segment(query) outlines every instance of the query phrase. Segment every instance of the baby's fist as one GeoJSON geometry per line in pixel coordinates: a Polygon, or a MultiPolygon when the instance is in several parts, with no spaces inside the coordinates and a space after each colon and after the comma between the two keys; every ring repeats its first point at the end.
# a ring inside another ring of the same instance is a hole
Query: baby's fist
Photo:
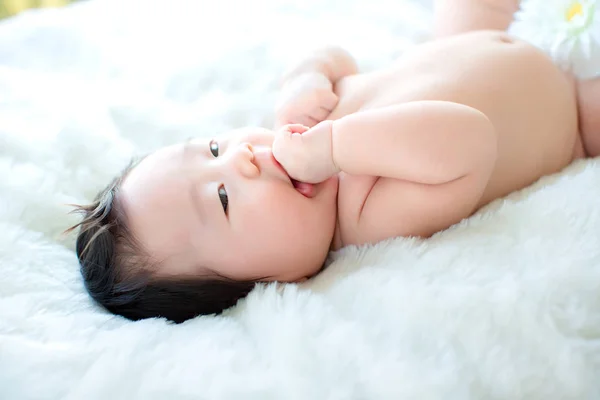
{"type": "Polygon", "coordinates": [[[332,154],[332,127],[333,121],[324,121],[311,128],[298,124],[291,124],[281,127],[276,133],[272,149],[274,157],[283,167],[291,178],[301,182],[312,183],[321,183],[340,171],[334,162],[332,154]]]}
{"type": "Polygon", "coordinates": [[[320,73],[305,73],[290,79],[286,84],[283,89],[278,100],[275,111],[275,123],[276,129],[287,124],[299,124],[311,127],[326,119],[338,103],[338,97],[333,91],[333,86],[327,77],[320,73]]]}

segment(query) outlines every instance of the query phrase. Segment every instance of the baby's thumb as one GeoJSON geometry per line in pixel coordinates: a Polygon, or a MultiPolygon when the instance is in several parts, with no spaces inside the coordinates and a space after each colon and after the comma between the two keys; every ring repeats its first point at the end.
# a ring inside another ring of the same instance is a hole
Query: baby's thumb
{"type": "Polygon", "coordinates": [[[288,157],[290,141],[291,133],[282,129],[276,134],[272,147],[272,153],[274,158],[278,162],[286,169],[285,165],[286,165],[288,157]]]}

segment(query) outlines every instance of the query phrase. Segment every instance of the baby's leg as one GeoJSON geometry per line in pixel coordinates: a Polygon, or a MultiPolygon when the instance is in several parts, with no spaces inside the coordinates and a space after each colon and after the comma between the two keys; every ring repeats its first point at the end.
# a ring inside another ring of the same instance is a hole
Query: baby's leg
{"type": "Polygon", "coordinates": [[[513,20],[514,13],[518,10],[520,0],[435,0],[434,7],[434,35],[437,37],[443,37],[478,30],[499,30],[503,31],[507,29],[513,20]]]}
{"type": "Polygon", "coordinates": [[[589,157],[596,157],[600,155],[600,77],[590,80],[580,81],[578,84],[578,96],[579,118],[580,130],[583,142],[586,152],[589,157]]]}

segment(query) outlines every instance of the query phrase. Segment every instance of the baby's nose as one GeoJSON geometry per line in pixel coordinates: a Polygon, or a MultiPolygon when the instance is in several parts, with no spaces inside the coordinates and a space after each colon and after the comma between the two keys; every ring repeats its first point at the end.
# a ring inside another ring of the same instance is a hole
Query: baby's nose
{"type": "Polygon", "coordinates": [[[254,150],[251,144],[247,143],[242,143],[237,147],[235,155],[235,158],[243,162],[244,161],[248,162],[253,162],[254,158],[254,150]]]}
{"type": "Polygon", "coordinates": [[[248,178],[256,177],[259,173],[259,169],[254,162],[254,150],[251,144],[247,143],[244,143],[239,145],[235,152],[234,161],[237,170],[243,175],[248,178]]]}
{"type": "Polygon", "coordinates": [[[241,146],[245,149],[244,150],[248,152],[252,160],[254,159],[254,151],[253,146],[249,143],[245,143],[241,146]]]}

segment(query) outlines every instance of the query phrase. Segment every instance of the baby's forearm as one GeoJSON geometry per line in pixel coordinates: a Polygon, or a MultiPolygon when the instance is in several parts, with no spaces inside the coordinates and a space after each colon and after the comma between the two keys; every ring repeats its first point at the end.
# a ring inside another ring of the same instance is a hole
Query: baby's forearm
{"type": "Polygon", "coordinates": [[[438,101],[419,101],[353,114],[332,122],[332,149],[334,162],[340,170],[353,175],[368,175],[389,177],[426,184],[440,184],[452,181],[467,175],[481,162],[489,166],[489,157],[496,157],[496,138],[492,124],[484,114],[472,108],[454,103],[438,101]]]}
{"type": "Polygon", "coordinates": [[[323,74],[330,82],[334,83],[343,77],[358,73],[358,68],[356,62],[352,56],[345,50],[339,47],[326,47],[312,53],[307,57],[303,59],[291,68],[283,77],[283,83],[293,78],[302,74],[315,72],[323,74]]]}

